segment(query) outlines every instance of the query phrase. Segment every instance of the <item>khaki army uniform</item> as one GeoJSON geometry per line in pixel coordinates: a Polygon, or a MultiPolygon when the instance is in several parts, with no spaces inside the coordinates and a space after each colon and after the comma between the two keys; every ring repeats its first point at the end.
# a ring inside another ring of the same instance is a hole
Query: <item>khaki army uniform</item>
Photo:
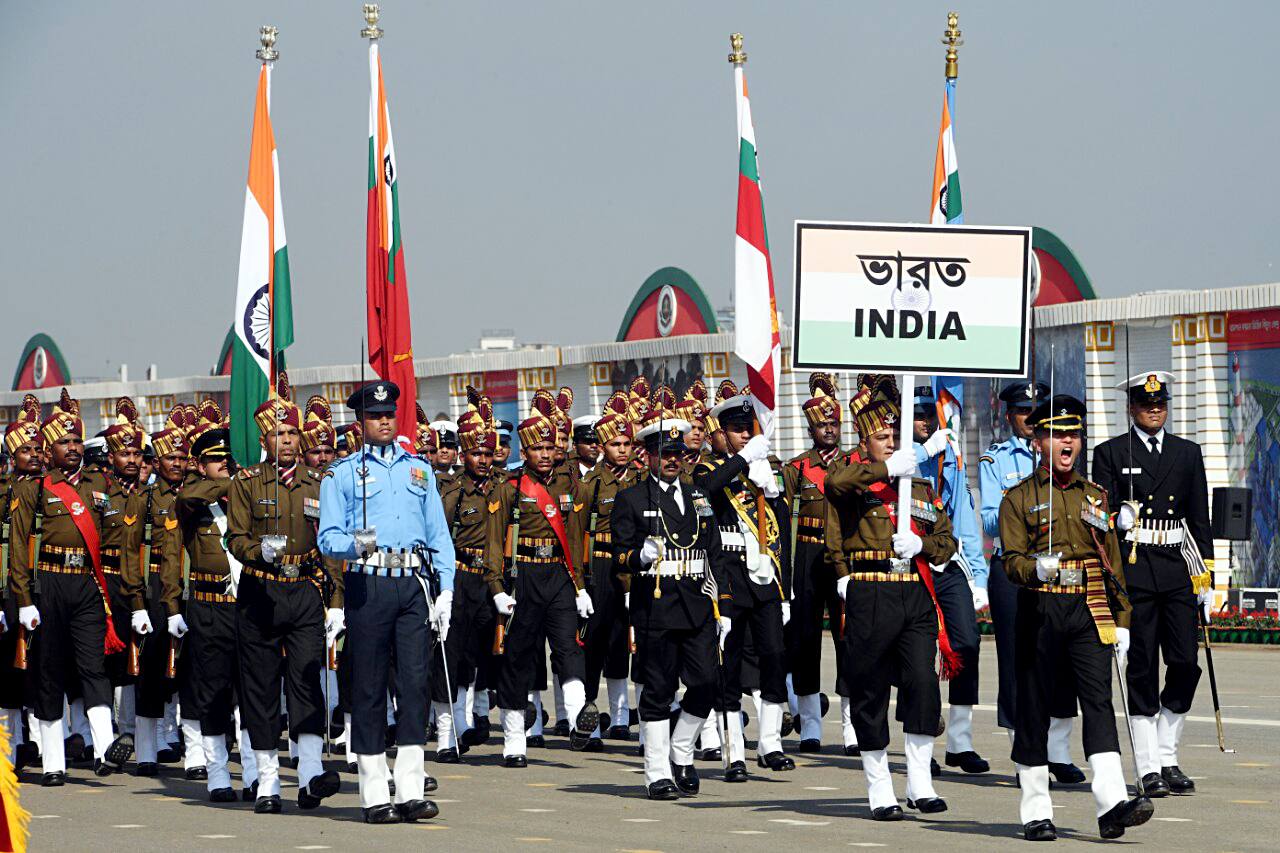
{"type": "Polygon", "coordinates": [[[166,705],[175,691],[178,682],[167,675],[170,646],[176,644],[165,631],[169,614],[165,601],[165,576],[175,564],[181,582],[182,549],[176,507],[181,484],[172,485],[158,479],[153,485],[135,495],[132,508],[137,518],[128,528],[132,533],[133,558],[125,561],[127,568],[124,574],[130,597],[138,608],[147,610],[154,631],[142,644],[139,673],[135,695],[137,716],[141,718],[164,718],[166,705]],[[151,536],[148,563],[145,567],[141,562],[148,530],[151,536]]]}

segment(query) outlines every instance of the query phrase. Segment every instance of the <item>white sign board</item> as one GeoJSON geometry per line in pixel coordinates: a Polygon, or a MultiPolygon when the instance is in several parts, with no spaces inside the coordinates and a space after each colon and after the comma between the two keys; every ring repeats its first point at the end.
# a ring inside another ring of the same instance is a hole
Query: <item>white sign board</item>
{"type": "Polygon", "coordinates": [[[796,369],[809,369],[1004,377],[1026,376],[1031,288],[1031,228],[1016,227],[945,226],[797,221],[795,236],[793,363],[796,369]]]}

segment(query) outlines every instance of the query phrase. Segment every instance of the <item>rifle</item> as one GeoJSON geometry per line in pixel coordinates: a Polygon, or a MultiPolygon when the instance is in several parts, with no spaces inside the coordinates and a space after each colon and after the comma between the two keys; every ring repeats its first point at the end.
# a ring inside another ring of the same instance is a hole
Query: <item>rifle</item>
{"type": "MultiPolygon", "coordinates": [[[[43,532],[44,477],[40,475],[38,479],[37,494],[34,509],[32,530],[28,539],[28,551],[30,563],[30,592],[38,595],[39,587],[37,567],[43,532]]],[[[24,626],[19,625],[16,637],[17,643],[13,663],[14,669],[23,670],[28,669],[28,654],[33,637],[24,626]]],[[[8,519],[8,503],[6,503],[6,521],[5,528],[7,541],[8,519]]],[[[6,552],[5,567],[8,562],[6,552]]]]}
{"type": "MultiPolygon", "coordinates": [[[[513,498],[510,522],[507,526],[507,533],[504,545],[504,558],[510,560],[508,567],[510,574],[514,577],[517,571],[516,561],[520,519],[520,505],[521,487],[525,473],[523,465],[518,476],[513,498]]],[[[492,655],[502,655],[505,651],[505,637],[509,617],[499,613],[496,620],[494,641],[492,651],[492,655]]]]}
{"type": "Polygon", "coordinates": [[[10,521],[13,490],[15,480],[10,480],[3,502],[0,506],[0,550],[0,589],[7,587],[10,543],[10,521]]]}

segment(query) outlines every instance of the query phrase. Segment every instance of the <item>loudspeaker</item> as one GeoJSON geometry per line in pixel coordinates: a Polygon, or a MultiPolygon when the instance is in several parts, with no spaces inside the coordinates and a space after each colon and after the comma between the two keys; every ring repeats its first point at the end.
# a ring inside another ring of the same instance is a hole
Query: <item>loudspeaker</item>
{"type": "Polygon", "coordinates": [[[1212,536],[1216,539],[1246,541],[1251,538],[1252,528],[1252,492],[1250,488],[1230,487],[1213,488],[1212,511],[1212,536]]]}

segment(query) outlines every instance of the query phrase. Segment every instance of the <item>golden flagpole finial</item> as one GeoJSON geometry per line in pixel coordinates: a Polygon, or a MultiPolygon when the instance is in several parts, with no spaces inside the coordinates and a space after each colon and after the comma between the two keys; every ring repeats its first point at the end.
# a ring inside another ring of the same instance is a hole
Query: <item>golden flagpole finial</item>
{"type": "Polygon", "coordinates": [[[964,44],[961,32],[958,26],[958,12],[949,12],[947,29],[941,43],[947,47],[946,58],[946,78],[955,80],[958,76],[958,57],[957,48],[964,44]]]}
{"type": "Polygon", "coordinates": [[[279,55],[278,51],[273,48],[278,36],[278,27],[268,25],[260,27],[259,34],[261,46],[256,52],[256,57],[263,62],[273,62],[278,59],[279,55]]]}
{"type": "Polygon", "coordinates": [[[747,55],[743,50],[743,35],[740,33],[732,33],[730,37],[731,48],[732,52],[728,56],[728,61],[733,64],[744,64],[747,60],[747,55]]]}
{"type": "Polygon", "coordinates": [[[371,40],[379,39],[383,34],[383,30],[377,26],[380,14],[380,10],[378,4],[363,4],[363,13],[367,26],[361,30],[361,36],[371,40]]]}

